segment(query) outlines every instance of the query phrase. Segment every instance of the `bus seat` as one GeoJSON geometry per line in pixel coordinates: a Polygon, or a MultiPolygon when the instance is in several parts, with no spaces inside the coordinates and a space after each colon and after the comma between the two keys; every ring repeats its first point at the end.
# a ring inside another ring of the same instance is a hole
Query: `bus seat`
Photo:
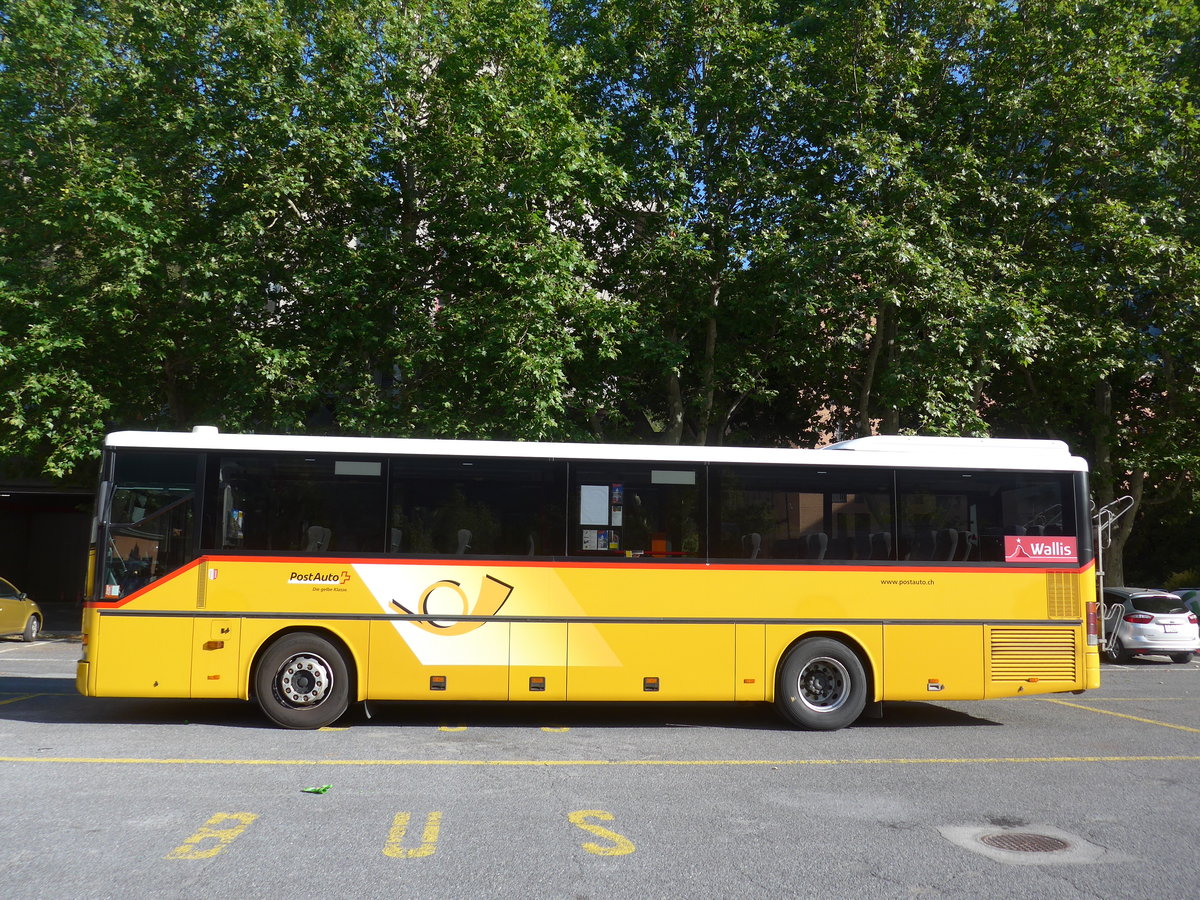
{"type": "Polygon", "coordinates": [[[326,551],[330,548],[332,534],[330,529],[322,526],[313,525],[307,529],[307,543],[305,549],[308,552],[319,552],[326,551]]]}
{"type": "Polygon", "coordinates": [[[470,543],[472,536],[472,532],[468,529],[459,529],[457,533],[457,547],[454,555],[464,555],[466,551],[470,549],[470,543]]]}
{"type": "Polygon", "coordinates": [[[754,559],[758,558],[761,549],[762,537],[761,533],[750,533],[742,536],[742,546],[747,558],[754,559]]]}
{"type": "Polygon", "coordinates": [[[933,559],[938,561],[955,559],[955,555],[959,538],[958,530],[951,528],[938,529],[936,534],[933,559]]]}
{"type": "Polygon", "coordinates": [[[827,534],[823,532],[816,532],[808,535],[807,539],[808,545],[808,558],[815,559],[824,559],[828,548],[829,539],[827,534]]]}
{"type": "Polygon", "coordinates": [[[973,560],[978,558],[978,544],[974,534],[968,531],[959,531],[958,537],[957,547],[955,552],[954,559],[960,561],[973,560]]]}

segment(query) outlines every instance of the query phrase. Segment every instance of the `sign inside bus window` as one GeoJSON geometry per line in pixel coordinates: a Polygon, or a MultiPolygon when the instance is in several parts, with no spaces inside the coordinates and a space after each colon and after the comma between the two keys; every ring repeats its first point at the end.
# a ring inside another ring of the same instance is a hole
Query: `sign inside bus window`
{"type": "Polygon", "coordinates": [[[1017,536],[1005,535],[1005,562],[1076,562],[1078,557],[1077,538],[1064,536],[1017,536]]]}

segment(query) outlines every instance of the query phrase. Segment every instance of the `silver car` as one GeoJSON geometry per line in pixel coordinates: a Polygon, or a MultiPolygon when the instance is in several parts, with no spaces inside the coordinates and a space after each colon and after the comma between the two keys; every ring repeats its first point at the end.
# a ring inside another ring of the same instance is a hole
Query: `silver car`
{"type": "Polygon", "coordinates": [[[1183,600],[1175,594],[1159,590],[1125,587],[1105,588],[1103,596],[1105,623],[1105,654],[1110,661],[1124,663],[1139,655],[1150,654],[1168,655],[1175,663],[1189,663],[1200,648],[1200,627],[1197,615],[1189,610],[1183,600]]]}

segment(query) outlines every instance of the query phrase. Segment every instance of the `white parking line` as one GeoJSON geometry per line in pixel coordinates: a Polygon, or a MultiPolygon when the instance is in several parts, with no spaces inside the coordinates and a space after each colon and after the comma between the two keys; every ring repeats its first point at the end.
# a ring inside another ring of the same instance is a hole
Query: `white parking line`
{"type": "Polygon", "coordinates": [[[13,644],[12,646],[4,647],[0,647],[0,653],[5,653],[17,650],[27,649],[30,647],[37,646],[45,642],[38,641],[29,643],[22,642],[13,644]]]}

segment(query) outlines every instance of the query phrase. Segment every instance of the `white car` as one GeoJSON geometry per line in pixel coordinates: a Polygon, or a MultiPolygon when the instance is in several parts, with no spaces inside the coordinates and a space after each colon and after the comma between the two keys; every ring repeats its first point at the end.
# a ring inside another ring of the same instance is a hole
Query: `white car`
{"type": "Polygon", "coordinates": [[[1189,610],[1183,600],[1175,594],[1159,590],[1125,587],[1105,588],[1103,596],[1105,624],[1105,654],[1110,661],[1121,663],[1128,662],[1135,656],[1147,654],[1168,655],[1176,663],[1190,663],[1195,652],[1200,651],[1200,627],[1197,615],[1189,610]]]}

